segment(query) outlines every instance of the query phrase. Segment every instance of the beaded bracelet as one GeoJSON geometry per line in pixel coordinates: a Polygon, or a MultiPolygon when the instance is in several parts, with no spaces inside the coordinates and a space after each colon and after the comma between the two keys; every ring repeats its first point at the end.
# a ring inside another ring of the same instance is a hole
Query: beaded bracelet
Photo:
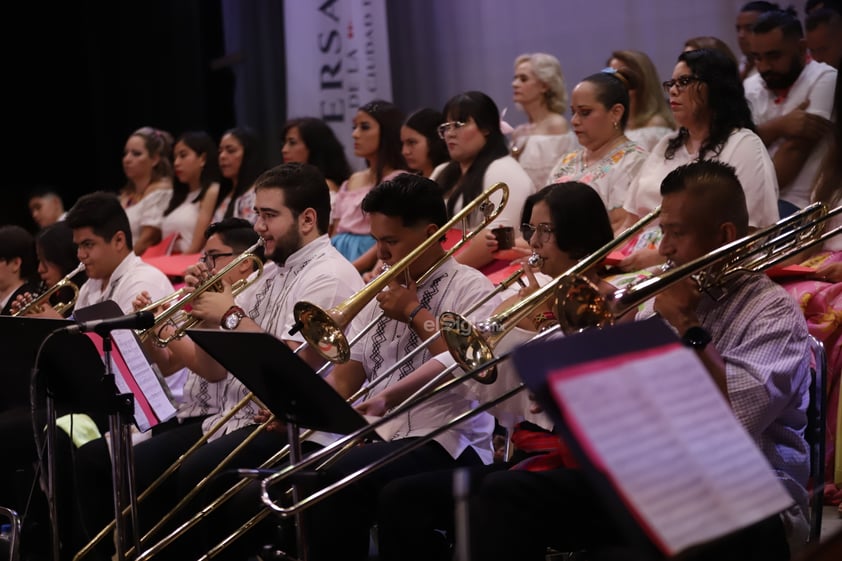
{"type": "Polygon", "coordinates": [[[552,321],[556,321],[556,317],[552,311],[544,311],[538,313],[532,318],[533,324],[536,330],[541,330],[541,326],[546,323],[552,321]]]}
{"type": "Polygon", "coordinates": [[[420,302],[408,316],[408,322],[406,322],[411,324],[415,317],[420,311],[420,310],[424,308],[424,305],[420,302]]]}

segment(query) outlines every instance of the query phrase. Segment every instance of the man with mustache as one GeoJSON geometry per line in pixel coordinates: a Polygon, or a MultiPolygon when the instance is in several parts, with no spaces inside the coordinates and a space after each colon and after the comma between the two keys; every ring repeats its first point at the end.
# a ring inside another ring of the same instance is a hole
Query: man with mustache
{"type": "Polygon", "coordinates": [[[763,14],[754,25],[750,39],[751,54],[759,73],[745,80],[745,93],[752,109],[752,116],[773,160],[780,189],[779,198],[781,216],[785,216],[810,203],[811,188],[822,158],[827,149],[826,133],[829,129],[833,102],[833,94],[837,71],[833,67],[808,58],[802,25],[793,12],[780,10],[763,14]]]}

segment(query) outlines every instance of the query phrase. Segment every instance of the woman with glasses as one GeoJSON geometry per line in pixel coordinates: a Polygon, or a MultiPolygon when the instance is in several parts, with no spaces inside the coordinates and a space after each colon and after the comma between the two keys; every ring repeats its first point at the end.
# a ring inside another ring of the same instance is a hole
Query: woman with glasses
{"type": "Polygon", "coordinates": [[[550,175],[549,182],[580,181],[592,187],[600,196],[608,212],[614,230],[619,230],[624,223],[626,216],[623,206],[630,182],[635,177],[647,154],[645,150],[627,137],[624,132],[629,118],[629,92],[625,69],[615,70],[608,68],[602,72],[586,77],[573,89],[571,108],[573,116],[571,122],[581,148],[564,155],[557,163],[550,175]]]}
{"type": "MultiPolygon", "coordinates": [[[[669,172],[681,165],[700,160],[714,159],[733,166],[744,190],[749,214],[749,227],[761,228],[772,224],[778,220],[777,200],[778,186],[773,164],[763,143],[757,134],[734,61],[719,51],[701,49],[681,53],[670,80],[664,82],[663,87],[679,129],[676,133],[666,136],[657,144],[641,167],[638,176],[631,184],[624,207],[629,214],[625,225],[630,225],[656,207],[660,201],[660,183],[669,172]]],[[[660,239],[658,229],[654,226],[624,250],[629,256],[619,264],[625,270],[638,270],[663,262],[656,249],[660,239]]]]}
{"type": "MultiPolygon", "coordinates": [[[[521,209],[527,197],[535,191],[532,181],[517,161],[509,153],[500,125],[500,115],[497,107],[491,98],[479,91],[469,91],[455,96],[447,102],[442,112],[446,120],[437,130],[447,145],[450,161],[438,167],[431,176],[441,186],[446,198],[448,212],[451,216],[495,183],[505,182],[509,189],[508,203],[496,219],[495,225],[514,227],[519,221],[521,209]]],[[[493,246],[489,246],[484,238],[478,236],[469,242],[456,256],[457,261],[482,270],[487,274],[496,269],[488,266],[494,263],[493,246]]],[[[476,225],[481,219],[478,213],[472,218],[470,226],[476,225]]]]}
{"type": "Polygon", "coordinates": [[[547,53],[530,53],[518,56],[514,63],[514,75],[512,83],[513,99],[517,106],[527,114],[528,122],[516,127],[511,135],[511,151],[536,186],[546,184],[546,179],[559,155],[573,150],[576,146],[576,139],[567,120],[564,116],[568,102],[568,96],[561,67],[557,58],[547,53]]]}
{"type": "Polygon", "coordinates": [[[370,233],[369,219],[361,210],[361,201],[372,188],[383,181],[405,172],[406,164],[401,152],[400,128],[404,118],[403,113],[391,102],[380,100],[374,100],[359,108],[353,120],[352,136],[355,155],[365,159],[366,168],[351,175],[340,187],[333,204],[329,234],[334,247],[352,263],[361,274],[372,269],[377,259],[374,241],[370,233]]]}

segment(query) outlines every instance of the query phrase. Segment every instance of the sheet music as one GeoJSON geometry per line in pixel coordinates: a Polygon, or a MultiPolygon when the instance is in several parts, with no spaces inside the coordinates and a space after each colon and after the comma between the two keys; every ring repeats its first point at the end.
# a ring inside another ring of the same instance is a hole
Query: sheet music
{"type": "Polygon", "coordinates": [[[791,505],[793,501],[756,445],[733,414],[728,404],[693,351],[676,344],[578,365],[551,372],[549,380],[550,389],[574,433],[595,465],[606,473],[628,507],[660,548],[671,556],[692,545],[713,539],[777,513],[791,505]]]}
{"type": "MultiPolygon", "coordinates": [[[[147,411],[141,410],[140,396],[135,395],[134,405],[135,411],[135,419],[141,431],[146,431],[160,421],[165,421],[171,418],[176,414],[176,410],[163,387],[161,381],[152,369],[133,332],[129,330],[113,330],[111,334],[114,344],[125,362],[131,376],[154,414],[154,418],[149,418],[147,411]]],[[[112,353],[112,368],[116,375],[115,382],[119,390],[124,393],[132,391],[123,374],[114,362],[116,357],[112,353]]]]}

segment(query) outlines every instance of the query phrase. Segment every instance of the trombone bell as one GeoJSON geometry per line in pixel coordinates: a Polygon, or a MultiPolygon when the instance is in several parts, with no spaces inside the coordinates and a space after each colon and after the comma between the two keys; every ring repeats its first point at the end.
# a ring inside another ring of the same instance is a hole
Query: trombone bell
{"type": "Polygon", "coordinates": [[[588,279],[580,275],[572,275],[561,278],[555,293],[555,303],[554,307],[560,328],[566,334],[576,333],[592,327],[603,328],[614,324],[615,318],[606,301],[595,284],[588,279]]]}
{"type": "Polygon", "coordinates": [[[314,343],[315,350],[324,358],[333,363],[344,363],[350,360],[350,344],[340,328],[344,323],[337,319],[328,311],[308,302],[297,302],[294,306],[294,316],[297,320],[296,326],[306,341],[314,343]]]}
{"type": "MultiPolygon", "coordinates": [[[[480,331],[481,327],[475,327],[468,321],[458,314],[453,312],[445,312],[439,316],[439,327],[442,337],[451,351],[452,355],[461,368],[466,371],[476,370],[482,365],[491,362],[494,358],[492,348],[487,339],[480,331]]],[[[484,370],[478,371],[474,377],[476,381],[485,384],[490,384],[496,381],[497,375],[496,365],[484,370]]],[[[495,331],[488,326],[488,331],[495,331]]]]}

